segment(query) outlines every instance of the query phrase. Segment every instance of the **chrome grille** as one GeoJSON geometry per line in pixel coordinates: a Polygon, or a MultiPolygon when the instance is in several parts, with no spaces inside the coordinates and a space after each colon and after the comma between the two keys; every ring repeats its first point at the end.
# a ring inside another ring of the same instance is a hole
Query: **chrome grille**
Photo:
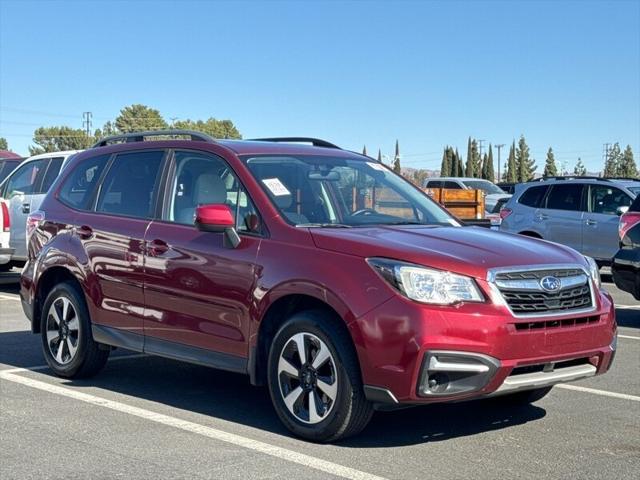
{"type": "Polygon", "coordinates": [[[502,271],[495,273],[491,279],[515,316],[534,316],[538,314],[560,314],[566,312],[591,310],[594,305],[589,276],[586,272],[578,268],[545,268],[538,270],[528,270],[502,271]],[[554,277],[560,281],[560,288],[554,292],[547,291],[540,285],[545,277],[554,277]]]}

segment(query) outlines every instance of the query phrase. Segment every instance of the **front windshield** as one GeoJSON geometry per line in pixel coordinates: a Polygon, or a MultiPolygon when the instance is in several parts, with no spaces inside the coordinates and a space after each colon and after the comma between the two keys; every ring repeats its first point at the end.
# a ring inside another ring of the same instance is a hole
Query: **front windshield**
{"type": "Polygon", "coordinates": [[[488,181],[476,180],[465,180],[463,183],[471,189],[479,190],[483,190],[487,194],[503,194],[507,193],[494,184],[488,181]]]}
{"type": "Polygon", "coordinates": [[[432,225],[456,225],[460,224],[428,197],[409,183],[379,163],[320,156],[306,156],[252,156],[243,158],[252,174],[288,222],[297,226],[320,227],[330,226],[343,227],[352,227],[372,225],[396,225],[409,224],[432,225]]]}
{"type": "Polygon", "coordinates": [[[635,195],[636,195],[640,194],[640,187],[628,187],[629,190],[635,195]]]}

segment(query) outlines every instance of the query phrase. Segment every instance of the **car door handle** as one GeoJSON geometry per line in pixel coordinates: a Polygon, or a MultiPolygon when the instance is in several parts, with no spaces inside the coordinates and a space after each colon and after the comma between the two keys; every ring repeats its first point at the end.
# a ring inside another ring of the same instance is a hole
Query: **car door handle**
{"type": "Polygon", "coordinates": [[[548,215],[544,214],[537,214],[536,217],[537,220],[547,220],[549,218],[548,215]]]}
{"type": "Polygon", "coordinates": [[[589,226],[593,226],[597,225],[598,222],[596,220],[588,219],[585,222],[585,224],[589,226]]]}
{"type": "Polygon", "coordinates": [[[30,212],[30,204],[28,203],[24,203],[22,206],[22,213],[27,214],[31,213],[30,212]]]}
{"type": "Polygon", "coordinates": [[[93,236],[93,232],[92,228],[86,225],[81,225],[83,226],[76,227],[75,232],[77,234],[79,238],[84,239],[88,239],[92,237],[93,236]]]}
{"type": "Polygon", "coordinates": [[[146,253],[150,256],[155,257],[160,256],[168,251],[169,247],[167,243],[162,240],[156,239],[150,242],[149,242],[146,249],[146,253]]]}

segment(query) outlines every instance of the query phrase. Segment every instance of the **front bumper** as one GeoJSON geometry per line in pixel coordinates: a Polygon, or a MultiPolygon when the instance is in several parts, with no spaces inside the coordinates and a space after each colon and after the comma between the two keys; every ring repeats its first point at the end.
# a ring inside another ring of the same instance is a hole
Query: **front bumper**
{"type": "Polygon", "coordinates": [[[573,381],[604,373],[609,369],[614,357],[616,344],[615,310],[608,294],[599,291],[596,311],[574,315],[568,314],[540,320],[543,325],[539,328],[522,328],[523,324],[536,324],[537,318],[516,318],[503,306],[491,304],[468,304],[455,307],[439,307],[419,305],[401,297],[396,297],[349,324],[360,361],[365,390],[370,399],[377,403],[396,403],[413,404],[463,400],[549,386],[560,382],[573,381]]]}

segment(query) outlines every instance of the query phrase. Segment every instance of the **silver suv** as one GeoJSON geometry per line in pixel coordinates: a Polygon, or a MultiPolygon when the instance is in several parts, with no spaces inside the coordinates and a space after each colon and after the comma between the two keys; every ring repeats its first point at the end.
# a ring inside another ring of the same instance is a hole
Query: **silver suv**
{"type": "Polygon", "coordinates": [[[572,247],[585,255],[595,258],[601,265],[610,263],[617,251],[619,242],[618,233],[619,216],[627,210],[635,197],[640,193],[640,181],[632,179],[607,179],[595,177],[556,177],[539,181],[534,181],[516,185],[516,191],[501,212],[502,221],[500,229],[507,232],[517,233],[552,241],[572,247]]]}

